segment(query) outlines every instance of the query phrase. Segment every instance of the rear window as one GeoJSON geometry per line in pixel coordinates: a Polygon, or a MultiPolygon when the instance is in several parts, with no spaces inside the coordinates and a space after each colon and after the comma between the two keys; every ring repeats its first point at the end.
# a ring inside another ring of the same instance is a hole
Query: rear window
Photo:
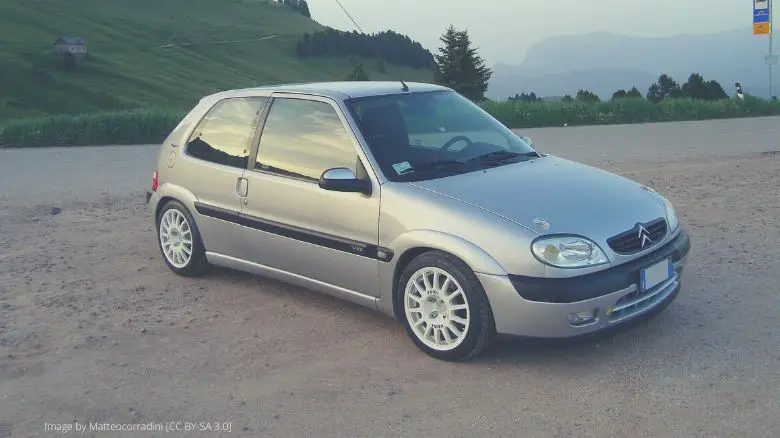
{"type": "Polygon", "coordinates": [[[239,168],[246,168],[251,145],[258,123],[259,116],[267,101],[267,97],[248,97],[246,98],[231,98],[222,100],[214,105],[198,124],[188,140],[186,147],[187,154],[196,158],[218,164],[239,168]]]}

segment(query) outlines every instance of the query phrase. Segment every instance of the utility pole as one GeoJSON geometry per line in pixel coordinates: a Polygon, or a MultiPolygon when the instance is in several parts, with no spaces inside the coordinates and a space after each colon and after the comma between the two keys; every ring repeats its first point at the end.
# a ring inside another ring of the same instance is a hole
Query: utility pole
{"type": "Polygon", "coordinates": [[[773,96],[772,90],[773,72],[773,66],[778,61],[777,57],[773,52],[773,0],[753,0],[753,35],[769,35],[769,52],[765,59],[765,63],[768,67],[769,75],[769,101],[773,96]]]}
{"type": "Polygon", "coordinates": [[[769,69],[769,100],[771,101],[773,96],[772,89],[773,74],[772,69],[773,64],[777,61],[773,54],[773,35],[774,31],[773,26],[773,4],[772,0],[769,0],[769,27],[769,54],[767,60],[768,65],[769,69]]]}

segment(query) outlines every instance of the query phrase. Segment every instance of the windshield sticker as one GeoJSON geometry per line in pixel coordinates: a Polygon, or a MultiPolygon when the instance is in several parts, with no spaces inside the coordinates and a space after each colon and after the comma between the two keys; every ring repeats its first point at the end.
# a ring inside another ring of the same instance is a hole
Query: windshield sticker
{"type": "Polygon", "coordinates": [[[410,163],[406,161],[403,162],[394,164],[392,166],[396,172],[400,175],[410,170],[411,170],[412,167],[410,163]]]}

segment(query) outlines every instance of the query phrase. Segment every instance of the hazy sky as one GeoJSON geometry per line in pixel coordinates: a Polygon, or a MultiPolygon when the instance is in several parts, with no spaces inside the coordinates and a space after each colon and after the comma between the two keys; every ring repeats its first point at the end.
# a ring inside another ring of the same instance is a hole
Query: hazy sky
{"type": "MultiPolygon", "coordinates": [[[[747,33],[752,29],[752,0],[481,0],[339,0],[366,33],[389,29],[408,35],[433,52],[439,47],[438,38],[449,24],[468,30],[474,43],[489,65],[499,62],[518,63],[523,59],[525,50],[534,43],[552,36],[607,31],[623,34],[646,36],[663,36],[688,33],[705,33],[744,28],[747,33]]],[[[308,0],[313,18],[322,24],[344,30],[356,29],[334,0],[308,0]]]]}

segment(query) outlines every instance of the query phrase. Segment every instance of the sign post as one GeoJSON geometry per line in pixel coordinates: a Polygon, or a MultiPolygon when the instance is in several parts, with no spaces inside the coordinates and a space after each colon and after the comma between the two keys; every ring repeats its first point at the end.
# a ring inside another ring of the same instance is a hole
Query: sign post
{"type": "Polygon", "coordinates": [[[772,0],[754,0],[753,15],[753,35],[769,35],[769,53],[765,58],[765,62],[768,66],[769,72],[769,99],[771,100],[773,96],[772,89],[772,66],[778,62],[777,56],[773,55],[773,37],[772,26],[773,22],[772,7],[772,0]]]}

